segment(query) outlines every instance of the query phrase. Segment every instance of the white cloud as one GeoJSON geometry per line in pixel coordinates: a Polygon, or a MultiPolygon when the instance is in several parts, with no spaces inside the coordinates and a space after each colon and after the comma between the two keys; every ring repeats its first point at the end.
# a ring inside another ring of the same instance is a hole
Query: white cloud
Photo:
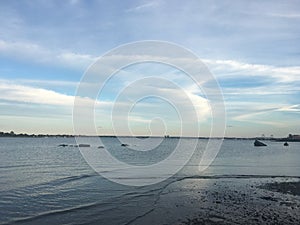
{"type": "Polygon", "coordinates": [[[0,92],[2,93],[0,97],[1,100],[20,102],[39,104],[57,105],[62,106],[69,106],[73,105],[74,99],[74,97],[72,96],[61,94],[53,91],[40,88],[35,88],[27,86],[15,84],[4,83],[0,83],[0,92]]]}
{"type": "MultiPolygon", "coordinates": [[[[130,99],[138,98],[151,92],[157,96],[162,96],[166,99],[173,100],[173,104],[181,107],[181,109],[185,109],[185,115],[190,114],[190,110],[194,107],[200,122],[201,121],[205,121],[208,117],[210,112],[209,104],[207,100],[197,95],[190,92],[176,89],[160,87],[150,87],[144,86],[140,86],[140,88],[130,90],[130,92],[124,94],[124,98],[119,102],[116,103],[120,106],[123,111],[118,112],[118,114],[125,115],[129,113],[123,110],[129,109],[133,103],[130,99]],[[189,98],[192,103],[186,102],[184,95],[189,98]]],[[[0,91],[1,93],[0,100],[6,102],[22,104],[31,104],[48,105],[71,108],[73,107],[75,96],[63,94],[49,89],[42,88],[38,88],[14,82],[10,82],[5,80],[1,80],[0,85],[0,91]]],[[[95,101],[87,97],[82,97],[76,96],[77,100],[79,100],[79,104],[83,106],[96,106],[97,111],[102,116],[107,114],[109,115],[116,100],[100,101],[95,101]]],[[[142,104],[143,110],[139,112],[139,116],[146,121],[145,115],[149,115],[149,109],[154,106],[150,104],[142,104]]],[[[164,106],[157,112],[164,114],[164,106]]]]}
{"type": "MultiPolygon", "coordinates": [[[[74,104],[75,96],[60,93],[49,89],[39,88],[23,85],[18,84],[11,82],[5,82],[1,81],[0,84],[0,91],[1,93],[0,100],[21,103],[48,105],[68,107],[71,108],[74,104]]],[[[94,104],[98,107],[101,107],[112,104],[110,102],[98,101],[94,101],[93,99],[86,97],[76,96],[76,98],[82,106],[93,106],[94,104]]]]}

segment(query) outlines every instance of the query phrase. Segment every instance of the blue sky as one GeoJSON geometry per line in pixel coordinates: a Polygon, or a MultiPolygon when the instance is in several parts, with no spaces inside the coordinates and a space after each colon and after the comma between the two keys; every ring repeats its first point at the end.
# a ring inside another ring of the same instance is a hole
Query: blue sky
{"type": "MultiPolygon", "coordinates": [[[[172,42],[188,48],[201,58],[218,80],[223,92],[227,114],[227,125],[226,136],[257,136],[264,135],[285,136],[291,133],[300,133],[300,26],[300,3],[291,0],[273,1],[209,1],[193,0],[185,2],[179,1],[84,1],[80,0],[60,1],[0,1],[0,126],[2,131],[9,131],[33,133],[73,133],[72,116],[72,107],[77,86],[84,72],[97,58],[113,48],[129,42],[145,40],[160,40],[172,42]]],[[[97,109],[97,125],[99,134],[113,134],[110,109],[117,93],[130,82],[150,75],[163,77],[182,85],[196,105],[199,114],[200,134],[204,136],[209,135],[209,115],[207,101],[193,85],[189,79],[180,72],[166,66],[146,64],[128,68],[117,74],[107,85],[106,91],[99,100],[106,102],[97,109]]],[[[161,134],[162,126],[168,127],[165,132],[175,135],[179,132],[178,119],[169,104],[160,100],[148,98],[143,100],[132,112],[129,122],[134,134],[150,134],[149,125],[153,134],[161,134]],[[165,119],[165,125],[160,119],[165,119]]],[[[137,87],[131,95],[142,92],[142,88],[137,87]]],[[[163,87],[158,85],[156,90],[159,94],[163,87]]],[[[175,91],[168,94],[176,95],[175,91]]]]}

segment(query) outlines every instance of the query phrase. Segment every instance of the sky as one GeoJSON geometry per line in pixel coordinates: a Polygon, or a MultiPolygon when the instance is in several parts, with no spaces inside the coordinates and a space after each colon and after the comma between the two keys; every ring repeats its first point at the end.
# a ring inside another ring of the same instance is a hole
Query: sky
{"type": "MultiPolygon", "coordinates": [[[[0,131],[8,132],[12,130],[18,133],[73,134],[73,105],[78,85],[89,66],[110,50],[127,43],[146,40],[156,40],[174,43],[188,49],[197,55],[215,77],[222,90],[226,112],[226,136],[249,137],[265,135],[279,137],[300,133],[300,5],[298,1],[289,0],[251,1],[236,0],[212,1],[192,0],[184,2],[178,0],[168,1],[159,0],[149,1],[134,0],[130,1],[93,1],[73,0],[59,1],[33,0],[29,1],[3,0],[0,4],[0,131]]],[[[184,72],[172,67],[158,63],[140,63],[125,68],[114,74],[96,100],[95,117],[95,128],[98,134],[114,134],[115,125],[122,122],[125,114],[132,135],[180,135],[180,121],[184,120],[168,100],[177,98],[176,103],[189,110],[190,104],[181,97],[183,92],[189,97],[198,116],[195,122],[200,126],[199,136],[210,136],[211,121],[219,118],[211,118],[210,101],[201,90],[184,72]],[[121,109],[112,115],[113,106],[118,96],[122,96],[118,101],[126,106],[132,105],[130,113],[121,109]],[[171,82],[167,83],[146,80],[147,77],[162,78],[171,82]],[[139,98],[150,91],[165,98],[150,97],[139,98]],[[132,103],[132,99],[139,100],[132,103]]],[[[118,134],[127,135],[128,131],[121,128],[118,134]]],[[[208,80],[201,85],[210,85],[208,80]]]]}

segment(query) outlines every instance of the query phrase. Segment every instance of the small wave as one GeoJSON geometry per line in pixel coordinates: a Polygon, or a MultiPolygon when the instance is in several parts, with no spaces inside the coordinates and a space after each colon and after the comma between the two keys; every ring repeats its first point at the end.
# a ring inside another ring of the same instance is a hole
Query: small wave
{"type": "Polygon", "coordinates": [[[10,189],[10,192],[14,192],[20,194],[29,193],[27,192],[32,192],[32,190],[36,190],[35,191],[46,188],[51,188],[63,185],[69,182],[74,182],[72,181],[80,180],[92,177],[97,176],[97,174],[82,174],[84,175],[72,176],[66,177],[54,179],[54,180],[44,182],[26,186],[27,187],[16,188],[10,189]]]}
{"type": "Polygon", "coordinates": [[[97,211],[100,212],[101,212],[115,209],[116,207],[111,206],[111,204],[107,202],[100,202],[102,203],[97,202],[96,203],[92,203],[78,206],[74,207],[57,210],[54,210],[41,213],[36,215],[30,216],[23,218],[18,219],[4,223],[1,223],[1,225],[7,225],[20,224],[28,222],[32,222],[37,220],[46,218],[47,217],[53,216],[70,213],[73,213],[80,210],[85,210],[93,208],[102,206],[101,210],[97,211]]]}
{"type": "Polygon", "coordinates": [[[299,178],[300,180],[300,176],[295,176],[277,175],[234,175],[228,174],[230,175],[211,175],[206,176],[201,175],[187,176],[180,178],[179,179],[179,180],[190,179],[243,179],[260,178],[299,178]]]}
{"type": "Polygon", "coordinates": [[[84,175],[79,175],[66,177],[60,178],[47,183],[45,184],[50,185],[62,185],[66,183],[74,181],[83,179],[88,178],[95,176],[97,175],[95,174],[82,174],[84,175]]]}
{"type": "Polygon", "coordinates": [[[12,165],[0,166],[0,169],[17,168],[23,167],[27,167],[36,166],[33,164],[21,164],[19,165],[12,165]]]}

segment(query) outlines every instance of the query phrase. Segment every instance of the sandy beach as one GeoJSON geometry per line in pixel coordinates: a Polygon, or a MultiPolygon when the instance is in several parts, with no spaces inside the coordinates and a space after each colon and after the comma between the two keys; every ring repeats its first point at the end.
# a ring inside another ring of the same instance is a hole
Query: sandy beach
{"type": "Polygon", "coordinates": [[[174,224],[187,225],[210,224],[300,224],[300,199],[299,192],[300,182],[299,178],[273,177],[252,177],[248,176],[232,177],[220,176],[213,179],[208,179],[197,177],[186,178],[168,185],[160,194],[152,209],[129,223],[127,224],[174,224]]]}

